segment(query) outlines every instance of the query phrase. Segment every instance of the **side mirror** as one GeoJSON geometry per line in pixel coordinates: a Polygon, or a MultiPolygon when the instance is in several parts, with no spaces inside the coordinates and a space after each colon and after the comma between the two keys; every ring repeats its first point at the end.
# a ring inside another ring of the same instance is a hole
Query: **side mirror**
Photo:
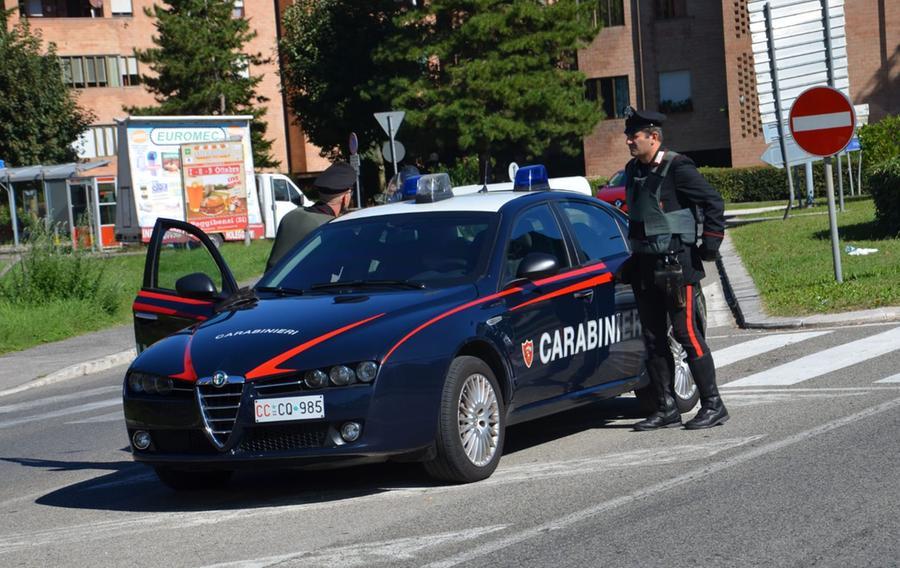
{"type": "Polygon", "coordinates": [[[190,298],[205,299],[210,299],[214,297],[217,292],[214,284],[212,280],[208,275],[199,272],[186,275],[178,279],[175,284],[176,290],[179,295],[190,298]]]}
{"type": "Polygon", "coordinates": [[[560,268],[559,263],[556,257],[546,253],[534,252],[526,255],[519,265],[516,277],[533,280],[553,275],[557,273],[560,268]]]}

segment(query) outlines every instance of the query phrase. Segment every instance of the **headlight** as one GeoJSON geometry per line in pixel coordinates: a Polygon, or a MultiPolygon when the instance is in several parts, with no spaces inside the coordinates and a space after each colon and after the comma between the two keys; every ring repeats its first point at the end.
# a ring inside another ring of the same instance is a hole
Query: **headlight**
{"type": "Polygon", "coordinates": [[[133,393],[142,393],[164,395],[168,395],[172,393],[174,389],[174,382],[172,378],[158,376],[137,372],[133,372],[128,375],[127,380],[128,389],[133,393]]]}
{"type": "Polygon", "coordinates": [[[356,368],[356,375],[360,381],[368,383],[374,380],[378,370],[378,367],[376,363],[371,361],[366,361],[358,364],[356,368]]]}
{"type": "Polygon", "coordinates": [[[338,365],[330,369],[329,376],[330,379],[333,384],[339,386],[344,386],[349,384],[354,381],[355,376],[354,371],[348,367],[343,365],[338,365]]]}
{"type": "Polygon", "coordinates": [[[316,369],[317,370],[306,371],[304,381],[307,387],[314,389],[325,387],[328,380],[328,376],[324,371],[316,369]]]}
{"type": "Polygon", "coordinates": [[[142,375],[137,373],[133,373],[128,376],[127,381],[128,387],[130,391],[135,393],[139,393],[143,392],[142,375]]]}

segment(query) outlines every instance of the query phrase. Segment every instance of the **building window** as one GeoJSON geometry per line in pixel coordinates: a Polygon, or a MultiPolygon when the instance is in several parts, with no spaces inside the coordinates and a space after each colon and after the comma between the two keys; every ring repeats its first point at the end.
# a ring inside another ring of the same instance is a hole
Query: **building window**
{"type": "Polygon", "coordinates": [[[21,0],[19,4],[21,16],[26,17],[103,17],[102,2],[99,8],[92,6],[91,0],[21,0]]]}
{"type": "Polygon", "coordinates": [[[112,16],[131,16],[133,13],[132,0],[111,0],[110,4],[112,16]]]}
{"type": "Polygon", "coordinates": [[[586,86],[587,91],[586,96],[588,100],[602,100],[602,105],[606,118],[624,118],[624,110],[630,103],[630,98],[628,80],[628,76],[621,76],[617,77],[597,78],[587,79],[586,86]]]}
{"type": "Polygon", "coordinates": [[[657,19],[669,19],[687,17],[687,4],[686,0],[655,0],[655,13],[657,19]]]}
{"type": "Polygon", "coordinates": [[[687,112],[693,110],[691,94],[691,77],[689,71],[677,71],[673,72],[659,73],[659,112],[668,113],[687,112]]]}
{"type": "Polygon", "coordinates": [[[244,0],[234,0],[233,4],[233,8],[232,17],[236,19],[244,17],[244,0]]]}
{"type": "Polygon", "coordinates": [[[623,0],[598,0],[594,13],[594,24],[604,27],[620,26],[624,26],[624,13],[623,0]]]}
{"type": "Polygon", "coordinates": [[[77,139],[73,145],[80,159],[87,159],[112,156],[117,154],[117,128],[113,125],[95,125],[90,127],[77,139]]]}
{"type": "Polygon", "coordinates": [[[75,88],[132,86],[139,84],[139,77],[136,58],[132,56],[100,55],[102,56],[60,56],[64,82],[68,85],[75,88]]]}

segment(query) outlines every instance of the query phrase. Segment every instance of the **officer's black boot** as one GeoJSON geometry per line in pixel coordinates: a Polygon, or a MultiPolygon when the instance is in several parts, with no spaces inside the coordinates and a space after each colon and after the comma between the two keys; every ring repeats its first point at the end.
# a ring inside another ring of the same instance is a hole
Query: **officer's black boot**
{"type": "Polygon", "coordinates": [[[685,424],[685,429],[704,429],[723,424],[728,420],[729,416],[717,389],[714,363],[709,353],[700,358],[687,361],[700,394],[701,407],[696,416],[685,424]]]}
{"type": "Polygon", "coordinates": [[[674,363],[670,364],[666,357],[653,357],[647,361],[647,370],[651,380],[651,386],[654,390],[656,400],[657,410],[646,419],[633,425],[635,431],[644,431],[681,426],[681,417],[674,399],[673,388],[674,375],[673,370],[674,363]]]}

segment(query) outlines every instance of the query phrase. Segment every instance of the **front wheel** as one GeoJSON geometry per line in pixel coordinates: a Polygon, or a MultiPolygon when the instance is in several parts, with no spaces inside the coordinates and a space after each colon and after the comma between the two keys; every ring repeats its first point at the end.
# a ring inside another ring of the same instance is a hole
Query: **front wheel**
{"type": "Polygon", "coordinates": [[[438,420],[438,433],[436,441],[437,456],[424,464],[426,470],[433,478],[460,483],[469,483],[487,478],[494,472],[500,460],[505,436],[505,410],[499,385],[490,367],[482,360],[469,356],[461,356],[453,360],[448,371],[443,390],[438,420]]]}

